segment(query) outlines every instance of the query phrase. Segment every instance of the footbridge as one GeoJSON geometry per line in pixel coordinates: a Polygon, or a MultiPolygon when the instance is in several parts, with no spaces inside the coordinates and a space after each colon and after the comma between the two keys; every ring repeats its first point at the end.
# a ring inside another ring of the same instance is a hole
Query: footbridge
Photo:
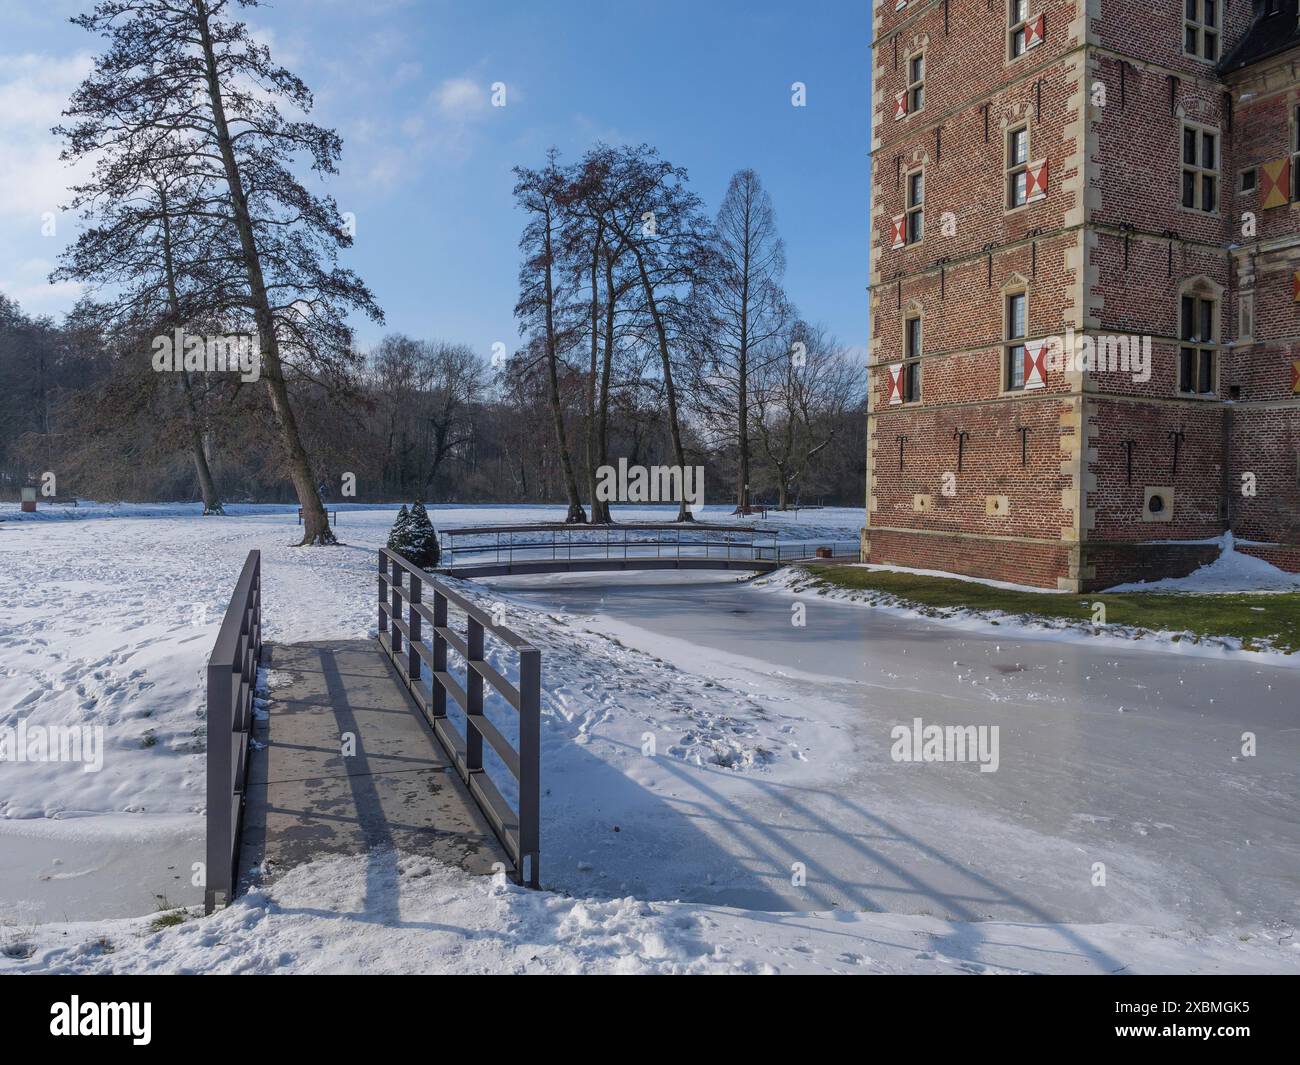
{"type": "Polygon", "coordinates": [[[751,525],[688,522],[591,525],[548,523],[467,527],[446,530],[440,534],[441,560],[438,573],[461,578],[575,572],[675,569],[737,570],[766,573],[795,560],[857,556],[858,542],[829,539],[777,539],[751,525]]]}

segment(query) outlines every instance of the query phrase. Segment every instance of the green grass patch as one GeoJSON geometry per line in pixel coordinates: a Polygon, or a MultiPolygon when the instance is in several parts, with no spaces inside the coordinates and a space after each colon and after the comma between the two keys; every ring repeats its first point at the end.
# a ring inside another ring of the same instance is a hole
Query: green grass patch
{"type": "Polygon", "coordinates": [[[1264,647],[1290,654],[1300,648],[1300,593],[1246,594],[1141,593],[1045,594],[999,588],[968,581],[887,571],[873,571],[862,567],[808,565],[807,572],[820,585],[890,596],[938,616],[957,610],[1005,614],[1029,620],[1071,623],[1094,629],[1096,603],[1105,605],[1104,625],[1181,633],[1188,632],[1203,638],[1238,638],[1248,650],[1264,647]]]}

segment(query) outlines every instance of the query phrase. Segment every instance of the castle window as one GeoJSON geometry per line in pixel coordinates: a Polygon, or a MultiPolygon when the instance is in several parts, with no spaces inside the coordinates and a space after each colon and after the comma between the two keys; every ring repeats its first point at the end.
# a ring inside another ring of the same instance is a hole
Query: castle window
{"type": "Polygon", "coordinates": [[[1023,292],[1009,294],[1006,298],[1005,307],[1005,335],[1006,343],[1004,347],[1005,377],[1007,390],[1022,390],[1024,386],[1024,343],[1027,333],[1027,295],[1023,292]]]}
{"type": "Polygon", "coordinates": [[[1212,213],[1217,210],[1218,165],[1218,132],[1190,123],[1184,123],[1182,129],[1182,207],[1212,213]]]}
{"type": "Polygon", "coordinates": [[[1249,193],[1255,191],[1257,186],[1257,169],[1252,167],[1240,172],[1240,189],[1241,193],[1249,193]]]}
{"type": "Polygon", "coordinates": [[[1292,116],[1291,141],[1291,197],[1292,201],[1300,200],[1300,149],[1300,106],[1294,106],[1292,116]]]}
{"type": "Polygon", "coordinates": [[[1215,392],[1215,344],[1217,307],[1214,299],[1192,293],[1181,296],[1180,313],[1180,350],[1178,388],[1181,393],[1208,394],[1215,392]]]}
{"type": "Polygon", "coordinates": [[[1026,50],[1027,44],[1028,0],[1008,0],[1009,49],[1011,58],[1020,57],[1026,50]]]}
{"type": "Polygon", "coordinates": [[[908,113],[914,113],[924,108],[925,96],[924,78],[925,74],[925,63],[924,54],[919,54],[911,58],[908,62],[908,113]]]}
{"type": "Polygon", "coordinates": [[[920,359],[922,347],[922,324],[920,316],[916,315],[906,318],[904,326],[904,369],[902,386],[904,402],[918,402],[921,397],[921,372],[920,359]]]}
{"type": "Polygon", "coordinates": [[[1219,13],[1221,0],[1184,0],[1184,54],[1208,61],[1218,60],[1219,44],[1219,13]]]}
{"type": "Polygon", "coordinates": [[[1026,126],[1007,132],[1007,202],[1009,207],[1017,207],[1027,203],[1028,185],[1028,130],[1026,126]]]}
{"type": "Polygon", "coordinates": [[[923,236],[924,180],[924,171],[916,171],[907,176],[906,244],[914,244],[920,242],[923,236]]]}

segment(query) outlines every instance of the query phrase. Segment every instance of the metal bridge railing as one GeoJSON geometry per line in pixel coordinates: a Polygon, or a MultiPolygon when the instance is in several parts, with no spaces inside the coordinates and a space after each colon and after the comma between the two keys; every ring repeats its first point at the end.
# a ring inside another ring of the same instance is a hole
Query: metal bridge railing
{"type": "Polygon", "coordinates": [[[450,528],[441,532],[441,569],[454,573],[458,565],[551,561],[568,563],[585,559],[718,559],[780,563],[816,557],[818,553],[857,555],[859,545],[857,540],[759,541],[759,530],[753,526],[694,523],[652,523],[599,526],[552,524],[450,528]]]}
{"type": "Polygon", "coordinates": [[[205,913],[214,911],[218,891],[224,893],[226,904],[234,895],[248,764],[248,753],[257,670],[261,652],[261,596],[260,551],[249,552],[227,609],[207,665],[207,743],[205,913]]]}
{"type": "Polygon", "coordinates": [[[514,879],[533,887],[539,887],[540,815],[540,720],[541,652],[433,576],[385,547],[378,551],[378,639],[384,653],[392,662],[514,864],[514,879]],[[517,712],[519,741],[517,750],[484,713],[485,684],[498,694],[517,712]],[[484,740],[517,782],[517,808],[511,808],[484,765],[484,740]],[[489,636],[517,656],[517,685],[490,665],[485,655],[485,636],[489,636]],[[463,681],[449,672],[447,654],[449,646],[466,663],[463,681]],[[462,735],[448,714],[448,694],[464,714],[465,730],[462,735]],[[449,604],[465,615],[466,630],[461,633],[449,626],[449,604]],[[430,682],[428,689],[420,682],[427,665],[430,682]]]}

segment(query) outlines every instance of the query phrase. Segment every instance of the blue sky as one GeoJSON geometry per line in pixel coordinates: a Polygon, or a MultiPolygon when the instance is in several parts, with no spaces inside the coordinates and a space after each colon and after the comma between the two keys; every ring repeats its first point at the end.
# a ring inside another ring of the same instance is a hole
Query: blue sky
{"type": "MultiPolygon", "coordinates": [[[[315,118],[345,138],[341,172],[326,184],[343,210],[356,214],[357,244],[344,258],[372,287],[388,318],[385,327],[360,324],[359,339],[368,345],[388,330],[467,343],[486,356],[498,339],[513,347],[519,216],[512,206],[512,165],[537,165],[550,144],[572,159],[597,140],[653,144],[670,160],[689,169],[692,187],[714,211],[734,170],[748,166],[759,172],[773,198],[788,255],[787,287],[805,317],[826,324],[846,346],[863,349],[867,331],[870,4],[865,0],[546,0],[275,0],[244,15],[282,62],[304,78],[316,94],[315,118]],[[807,83],[807,107],[791,107],[791,83],[807,83]],[[506,107],[490,106],[492,83],[506,83],[506,107]]],[[[60,314],[76,299],[73,288],[51,289],[42,279],[77,228],[74,217],[56,214],[54,235],[42,235],[68,181],[48,129],[97,47],[95,39],[65,21],[90,2],[0,0],[0,289],[32,312],[60,314]]]]}

